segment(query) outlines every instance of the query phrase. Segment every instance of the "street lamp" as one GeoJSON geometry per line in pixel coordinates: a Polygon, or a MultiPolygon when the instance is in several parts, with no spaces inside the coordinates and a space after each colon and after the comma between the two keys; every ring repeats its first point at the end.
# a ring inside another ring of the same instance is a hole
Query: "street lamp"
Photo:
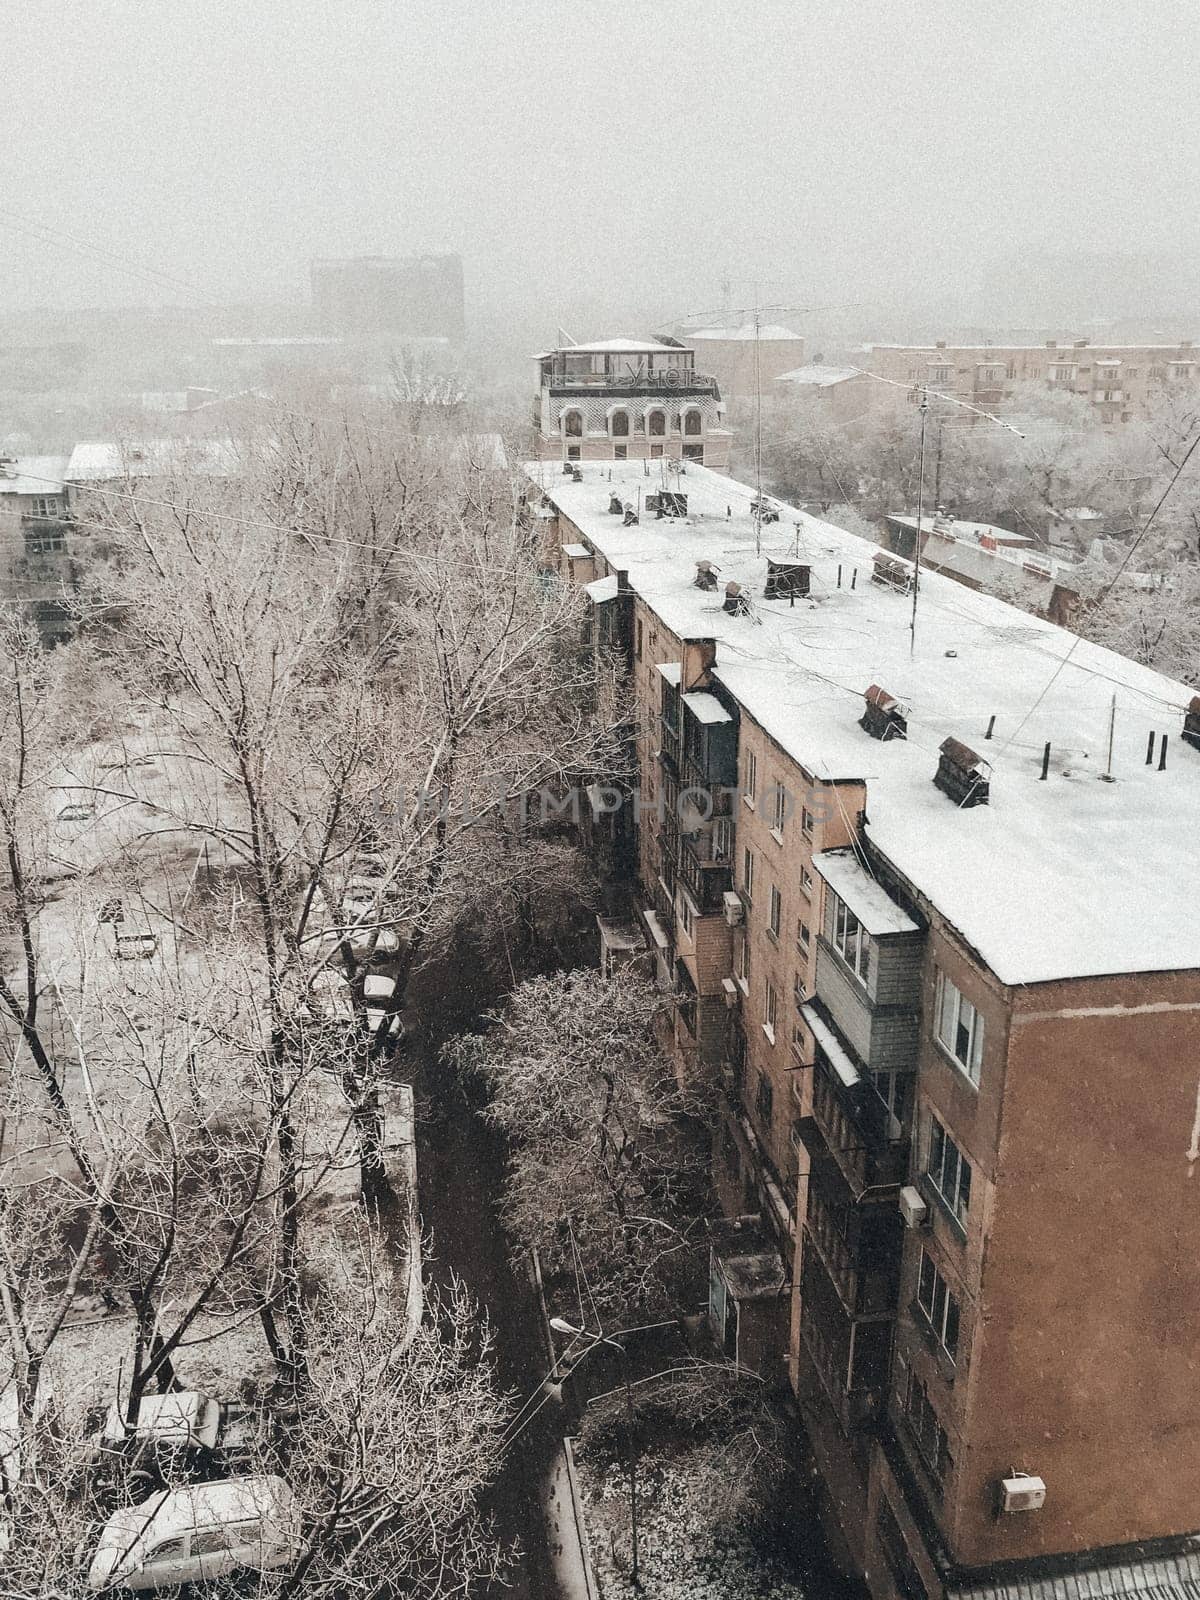
{"type": "Polygon", "coordinates": [[[636,1458],[637,1452],[632,1391],[629,1373],[629,1357],[627,1347],[614,1338],[580,1329],[561,1317],[555,1315],[549,1319],[549,1325],[556,1333],[590,1341],[576,1361],[581,1361],[602,1344],[610,1346],[618,1351],[622,1358],[626,1410],[631,1532],[631,1582],[635,1588],[640,1588],[636,1458]]]}

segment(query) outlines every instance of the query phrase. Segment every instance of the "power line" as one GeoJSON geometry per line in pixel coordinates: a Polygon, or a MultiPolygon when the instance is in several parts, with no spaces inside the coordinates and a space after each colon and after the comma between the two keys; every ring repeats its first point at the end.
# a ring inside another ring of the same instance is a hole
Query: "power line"
{"type": "Polygon", "coordinates": [[[76,254],[94,256],[130,274],[199,296],[213,303],[208,293],[197,286],[147,263],[140,263],[87,240],[83,240],[51,225],[24,218],[5,208],[0,214],[0,225],[6,225],[41,242],[73,250],[76,254]]]}

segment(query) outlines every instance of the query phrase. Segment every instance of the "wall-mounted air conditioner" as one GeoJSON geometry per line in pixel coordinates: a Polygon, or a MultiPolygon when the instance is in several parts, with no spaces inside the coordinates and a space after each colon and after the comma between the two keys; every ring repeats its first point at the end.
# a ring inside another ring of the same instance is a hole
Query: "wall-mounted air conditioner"
{"type": "Polygon", "coordinates": [[[723,913],[727,924],[731,927],[736,927],[744,921],[744,904],[739,894],[734,891],[725,891],[723,895],[723,913]]]}
{"type": "Polygon", "coordinates": [[[911,1230],[919,1230],[925,1227],[928,1219],[928,1206],[917,1188],[911,1185],[905,1185],[899,1191],[899,1206],[905,1227],[911,1230]]]}
{"type": "Polygon", "coordinates": [[[735,1009],[739,1003],[740,995],[739,989],[733,978],[727,977],[722,980],[723,999],[726,1007],[731,1010],[735,1009]]]}
{"type": "Polygon", "coordinates": [[[1045,1503],[1046,1485],[1041,1477],[1020,1472],[1014,1472],[1000,1482],[1000,1506],[1003,1513],[1031,1512],[1042,1509],[1045,1503]]]}

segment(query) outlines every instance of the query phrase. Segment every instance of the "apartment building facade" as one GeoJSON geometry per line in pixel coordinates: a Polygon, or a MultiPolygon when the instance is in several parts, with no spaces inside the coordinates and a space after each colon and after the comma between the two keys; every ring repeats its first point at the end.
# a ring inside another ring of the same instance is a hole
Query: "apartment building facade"
{"type": "Polygon", "coordinates": [[[748,322],[709,326],[681,333],[679,337],[699,350],[704,367],[715,376],[726,400],[753,400],[759,392],[768,393],[782,374],[803,365],[805,358],[805,338],[783,324],[748,322]]]}
{"type": "Polygon", "coordinates": [[[1199,1152],[1200,932],[1188,910],[1200,888],[1189,834],[1200,773],[1200,696],[993,600],[926,575],[912,636],[911,568],[897,557],[774,502],[769,524],[745,486],[686,463],[673,482],[667,515],[627,521],[617,467],[583,469],[537,495],[564,577],[588,588],[597,639],[618,640],[639,712],[637,805],[631,808],[639,905],[661,982],[675,995],[680,1071],[715,1070],[724,1088],[712,1168],[724,1218],[713,1227],[710,1309],[715,1333],[732,1357],[793,1388],[855,1564],[879,1600],[1191,1595],[1200,1579],[1200,1386],[1192,1328],[1200,1303],[1200,1221],[1190,1187],[1199,1152]],[[1108,772],[1086,749],[1102,750],[1114,686],[1122,708],[1108,772]]]}
{"type": "Polygon", "coordinates": [[[639,340],[616,338],[590,344],[565,346],[539,354],[539,392],[533,415],[538,458],[565,461],[688,460],[720,468],[728,463],[730,434],[723,424],[724,406],[717,378],[696,369],[694,350],[672,339],[639,340]]]}
{"type": "Polygon", "coordinates": [[[50,645],[69,637],[71,626],[69,604],[77,585],[75,533],[68,511],[65,478],[67,458],[59,456],[0,457],[0,592],[5,600],[18,606],[34,624],[42,640],[50,645]]]}
{"type": "Polygon", "coordinates": [[[904,403],[906,389],[914,402],[918,386],[927,385],[986,409],[1002,409],[1013,401],[1018,386],[1036,384],[1057,393],[1074,393],[1088,402],[1097,421],[1107,425],[1141,418],[1165,397],[1194,395],[1200,388],[1200,358],[1191,340],[1159,345],[1092,345],[1087,339],[1068,341],[1048,340],[1039,345],[956,345],[940,339],[932,345],[869,344],[854,352],[858,365],[900,387],[872,384],[875,407],[904,403]]]}

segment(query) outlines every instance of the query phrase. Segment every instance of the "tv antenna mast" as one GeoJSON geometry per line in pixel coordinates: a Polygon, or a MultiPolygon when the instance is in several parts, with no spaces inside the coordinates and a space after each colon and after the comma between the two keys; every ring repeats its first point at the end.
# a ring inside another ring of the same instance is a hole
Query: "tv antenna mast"
{"type": "MultiPolygon", "coordinates": [[[[1026,436],[1002,418],[951,395],[932,388],[928,383],[917,385],[883,377],[860,367],[851,369],[878,382],[904,389],[911,394],[916,389],[919,394],[918,406],[920,418],[918,462],[918,487],[910,627],[910,659],[915,653],[916,630],[921,568],[925,481],[926,443],[930,399],[943,401],[991,422],[1022,439],[1026,436]]],[[[940,450],[938,483],[940,489],[940,450]]]]}

